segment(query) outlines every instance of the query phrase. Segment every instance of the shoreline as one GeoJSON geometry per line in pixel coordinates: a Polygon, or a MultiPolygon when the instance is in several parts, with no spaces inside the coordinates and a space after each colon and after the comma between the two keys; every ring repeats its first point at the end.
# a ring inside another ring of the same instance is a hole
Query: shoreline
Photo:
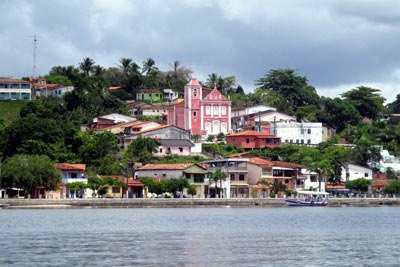
{"type": "MultiPolygon", "coordinates": [[[[219,208],[224,207],[241,208],[264,208],[287,207],[284,199],[60,199],[0,199],[0,208],[5,209],[63,209],[86,208],[219,208]]],[[[374,207],[387,205],[396,206],[400,206],[400,198],[331,198],[328,207],[374,207]]]]}

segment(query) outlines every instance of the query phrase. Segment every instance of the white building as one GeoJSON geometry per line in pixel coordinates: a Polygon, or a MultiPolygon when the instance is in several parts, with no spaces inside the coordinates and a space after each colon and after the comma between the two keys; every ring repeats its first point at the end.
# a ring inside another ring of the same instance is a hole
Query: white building
{"type": "Polygon", "coordinates": [[[380,162],[379,162],[377,166],[380,170],[382,173],[386,172],[388,168],[390,168],[395,171],[398,172],[400,171],[400,162],[399,158],[393,155],[390,155],[388,150],[381,150],[381,154],[382,158],[380,162]]]}
{"type": "MultiPolygon", "coordinates": [[[[318,191],[319,187],[318,175],[316,172],[312,172],[306,169],[303,169],[302,172],[306,177],[306,178],[304,181],[304,189],[308,190],[313,189],[314,191],[318,191]]],[[[321,192],[324,192],[326,187],[325,186],[325,182],[323,181],[323,177],[321,177],[322,181],[321,182],[321,192]]]]}
{"type": "Polygon", "coordinates": [[[287,143],[295,144],[299,144],[316,145],[322,142],[322,123],[316,122],[307,123],[303,122],[287,121],[281,122],[271,123],[270,133],[275,135],[281,138],[282,142],[287,143]]]}
{"type": "Polygon", "coordinates": [[[276,111],[276,108],[270,106],[262,105],[258,105],[254,106],[241,108],[232,109],[232,118],[244,116],[266,111],[268,110],[271,111],[276,111]]]}
{"type": "Polygon", "coordinates": [[[179,93],[175,91],[172,89],[162,89],[162,91],[164,94],[164,99],[169,101],[173,101],[178,98],[179,93]]]}
{"type": "Polygon", "coordinates": [[[6,79],[0,78],[0,100],[27,100],[31,99],[31,85],[29,81],[22,80],[18,79],[6,79]]]}
{"type": "Polygon", "coordinates": [[[373,173],[371,168],[366,166],[362,166],[350,163],[347,163],[345,168],[342,168],[342,172],[341,181],[343,182],[355,180],[360,178],[364,178],[370,180],[374,179],[373,178],[373,173]]]}

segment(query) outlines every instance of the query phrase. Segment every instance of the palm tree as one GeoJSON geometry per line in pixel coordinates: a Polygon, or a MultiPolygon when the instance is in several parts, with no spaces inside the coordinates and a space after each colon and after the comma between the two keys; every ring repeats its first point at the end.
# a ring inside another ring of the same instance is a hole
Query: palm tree
{"type": "Polygon", "coordinates": [[[275,194],[279,194],[279,192],[285,191],[287,188],[287,186],[280,181],[276,180],[271,184],[271,189],[275,194]]]}
{"type": "Polygon", "coordinates": [[[182,63],[178,60],[176,60],[171,63],[169,63],[169,64],[173,70],[172,77],[175,79],[179,78],[178,77],[178,70],[180,69],[179,65],[182,63]]]}
{"type": "Polygon", "coordinates": [[[218,181],[220,181],[220,185],[221,189],[219,192],[219,196],[221,199],[222,184],[222,180],[226,181],[227,175],[226,173],[221,171],[221,168],[216,168],[214,172],[208,172],[210,186],[214,181],[215,183],[215,189],[217,193],[218,189],[218,181]]]}
{"type": "Polygon", "coordinates": [[[128,58],[120,58],[119,62],[120,62],[121,65],[119,66],[123,71],[125,74],[129,74],[128,73],[131,69],[131,64],[133,63],[132,59],[128,58]]]}
{"type": "Polygon", "coordinates": [[[308,169],[317,173],[318,173],[319,191],[321,191],[321,183],[324,179],[325,187],[326,190],[326,178],[328,174],[332,174],[334,172],[333,167],[330,160],[325,158],[318,162],[313,162],[307,166],[307,170],[308,169]]]}
{"type": "Polygon", "coordinates": [[[140,71],[140,66],[138,65],[134,62],[133,61],[130,65],[130,71],[133,73],[139,73],[140,71]]]}
{"type": "Polygon", "coordinates": [[[96,65],[92,67],[92,71],[95,76],[102,76],[105,72],[106,71],[105,68],[104,68],[99,65],[96,65]]]}
{"type": "Polygon", "coordinates": [[[153,70],[153,66],[155,65],[155,61],[151,58],[148,58],[143,62],[142,73],[146,73],[146,75],[153,70]]]}
{"type": "Polygon", "coordinates": [[[210,73],[212,74],[208,75],[207,81],[206,83],[208,87],[212,88],[216,86],[218,78],[219,78],[219,75],[215,73],[210,73]]]}
{"type": "Polygon", "coordinates": [[[82,63],[80,63],[79,68],[87,75],[85,76],[89,76],[89,74],[92,68],[95,63],[94,60],[88,57],[86,58],[84,58],[82,63]]]}

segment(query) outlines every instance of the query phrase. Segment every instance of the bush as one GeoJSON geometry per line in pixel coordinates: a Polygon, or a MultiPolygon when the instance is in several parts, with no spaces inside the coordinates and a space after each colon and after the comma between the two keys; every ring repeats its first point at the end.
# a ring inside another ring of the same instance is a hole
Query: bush
{"type": "Polygon", "coordinates": [[[400,193],[400,180],[394,180],[384,189],[384,193],[387,194],[391,194],[400,193]]]}
{"type": "Polygon", "coordinates": [[[359,191],[364,192],[368,191],[368,187],[371,183],[372,182],[364,178],[360,178],[355,180],[346,182],[346,188],[347,188],[351,190],[359,191]]]}

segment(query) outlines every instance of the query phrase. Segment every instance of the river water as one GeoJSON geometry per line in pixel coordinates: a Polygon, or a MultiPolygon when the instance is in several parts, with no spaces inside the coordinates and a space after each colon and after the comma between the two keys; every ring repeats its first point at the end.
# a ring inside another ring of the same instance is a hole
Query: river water
{"type": "Polygon", "coordinates": [[[76,266],[88,265],[113,266],[125,265],[166,266],[178,265],[199,266],[370,266],[400,266],[400,207],[341,208],[321,207],[298,208],[221,208],[173,209],[71,209],[49,210],[0,210],[0,265],[31,266],[63,265],[76,266]]]}

